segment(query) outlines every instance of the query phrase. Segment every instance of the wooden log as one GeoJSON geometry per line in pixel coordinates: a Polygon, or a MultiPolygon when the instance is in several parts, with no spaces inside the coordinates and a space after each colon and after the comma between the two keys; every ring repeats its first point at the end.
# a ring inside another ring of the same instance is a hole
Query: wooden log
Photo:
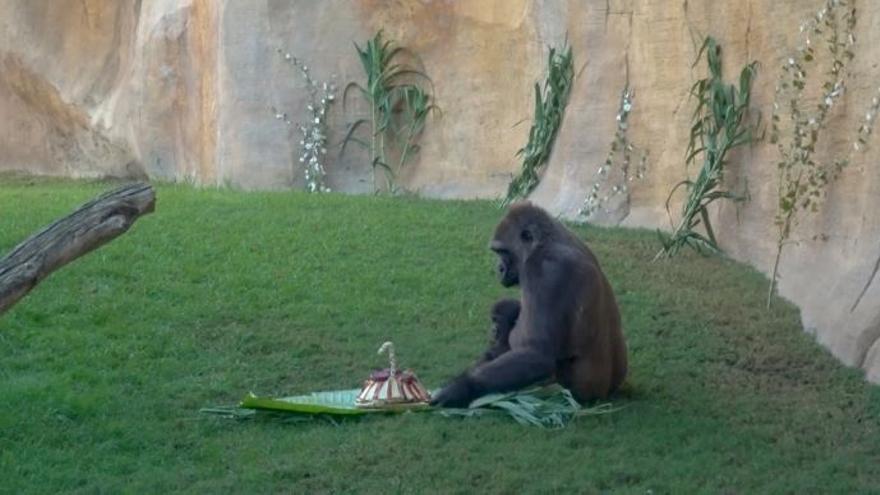
{"type": "Polygon", "coordinates": [[[155,210],[155,192],[149,184],[135,183],[110,191],[85,204],[69,215],[58,220],[33,235],[15,247],[10,253],[0,260],[0,315],[26,295],[29,291],[52,272],[108,242],[127,231],[137,218],[155,210]]]}

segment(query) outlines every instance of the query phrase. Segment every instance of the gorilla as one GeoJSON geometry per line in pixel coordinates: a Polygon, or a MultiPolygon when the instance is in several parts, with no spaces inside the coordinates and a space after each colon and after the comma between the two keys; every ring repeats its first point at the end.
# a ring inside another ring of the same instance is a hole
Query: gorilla
{"type": "Polygon", "coordinates": [[[513,205],[497,226],[489,247],[498,257],[498,278],[504,287],[520,286],[521,298],[514,314],[511,301],[501,301],[493,307],[493,321],[497,313],[506,317],[501,324],[495,323],[496,332],[501,335],[507,324],[512,324],[506,343],[496,339],[477,364],[453,379],[433,397],[431,404],[444,407],[467,407],[474,399],[490,393],[511,391],[551,379],[566,388],[582,403],[607,396],[619,388],[627,374],[627,353],[619,311],[614,294],[593,253],[577,236],[543,210],[526,201],[513,205]]]}
{"type": "Polygon", "coordinates": [[[490,312],[492,324],[490,331],[490,344],[489,348],[483,355],[477,365],[493,360],[510,349],[509,340],[509,336],[511,331],[514,327],[520,312],[520,301],[513,299],[502,299],[495,303],[490,312]]]}

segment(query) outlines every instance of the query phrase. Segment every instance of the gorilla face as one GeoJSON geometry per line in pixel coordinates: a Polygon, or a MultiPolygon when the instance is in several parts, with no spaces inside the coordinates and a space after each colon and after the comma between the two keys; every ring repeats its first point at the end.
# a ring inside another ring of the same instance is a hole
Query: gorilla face
{"type": "Polygon", "coordinates": [[[550,227],[540,225],[544,218],[533,214],[534,207],[528,202],[524,202],[512,206],[508,214],[497,226],[492,240],[489,247],[499,257],[498,270],[499,282],[505,287],[511,287],[519,284],[523,265],[540,246],[545,238],[544,232],[550,227]]]}
{"type": "Polygon", "coordinates": [[[503,246],[499,246],[494,243],[492,249],[499,258],[498,263],[497,270],[499,281],[504,287],[511,287],[519,284],[519,278],[518,261],[513,253],[503,246]]]}

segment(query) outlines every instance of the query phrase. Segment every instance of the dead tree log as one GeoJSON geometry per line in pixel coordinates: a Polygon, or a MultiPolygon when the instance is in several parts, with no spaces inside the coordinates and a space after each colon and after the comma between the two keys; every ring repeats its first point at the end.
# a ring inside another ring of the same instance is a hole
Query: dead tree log
{"type": "Polygon", "coordinates": [[[0,315],[22,298],[35,286],[52,272],[108,242],[127,231],[137,218],[154,210],[155,202],[155,192],[149,184],[136,183],[113,190],[85,204],[69,215],[58,220],[28,238],[17,246],[6,256],[0,260],[0,315]]]}

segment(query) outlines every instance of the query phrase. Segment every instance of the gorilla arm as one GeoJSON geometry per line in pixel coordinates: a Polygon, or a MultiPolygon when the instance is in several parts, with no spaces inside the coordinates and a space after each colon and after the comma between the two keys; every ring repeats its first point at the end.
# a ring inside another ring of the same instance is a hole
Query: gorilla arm
{"type": "Polygon", "coordinates": [[[432,398],[431,404],[445,407],[466,407],[475,399],[490,393],[516,390],[538,382],[553,375],[555,368],[555,361],[548,355],[536,349],[523,348],[506,352],[496,359],[482,364],[467,372],[463,373],[454,379],[432,398]]]}
{"type": "Polygon", "coordinates": [[[495,359],[481,364],[455,378],[433,398],[432,404],[448,407],[467,407],[472,400],[489,393],[517,390],[552,377],[556,370],[557,361],[563,356],[566,339],[566,330],[570,327],[571,297],[574,291],[559,264],[546,260],[541,263],[540,276],[528,279],[541,281],[545,286],[541,288],[531,287],[527,282],[523,288],[523,312],[511,336],[511,349],[495,359]]]}

